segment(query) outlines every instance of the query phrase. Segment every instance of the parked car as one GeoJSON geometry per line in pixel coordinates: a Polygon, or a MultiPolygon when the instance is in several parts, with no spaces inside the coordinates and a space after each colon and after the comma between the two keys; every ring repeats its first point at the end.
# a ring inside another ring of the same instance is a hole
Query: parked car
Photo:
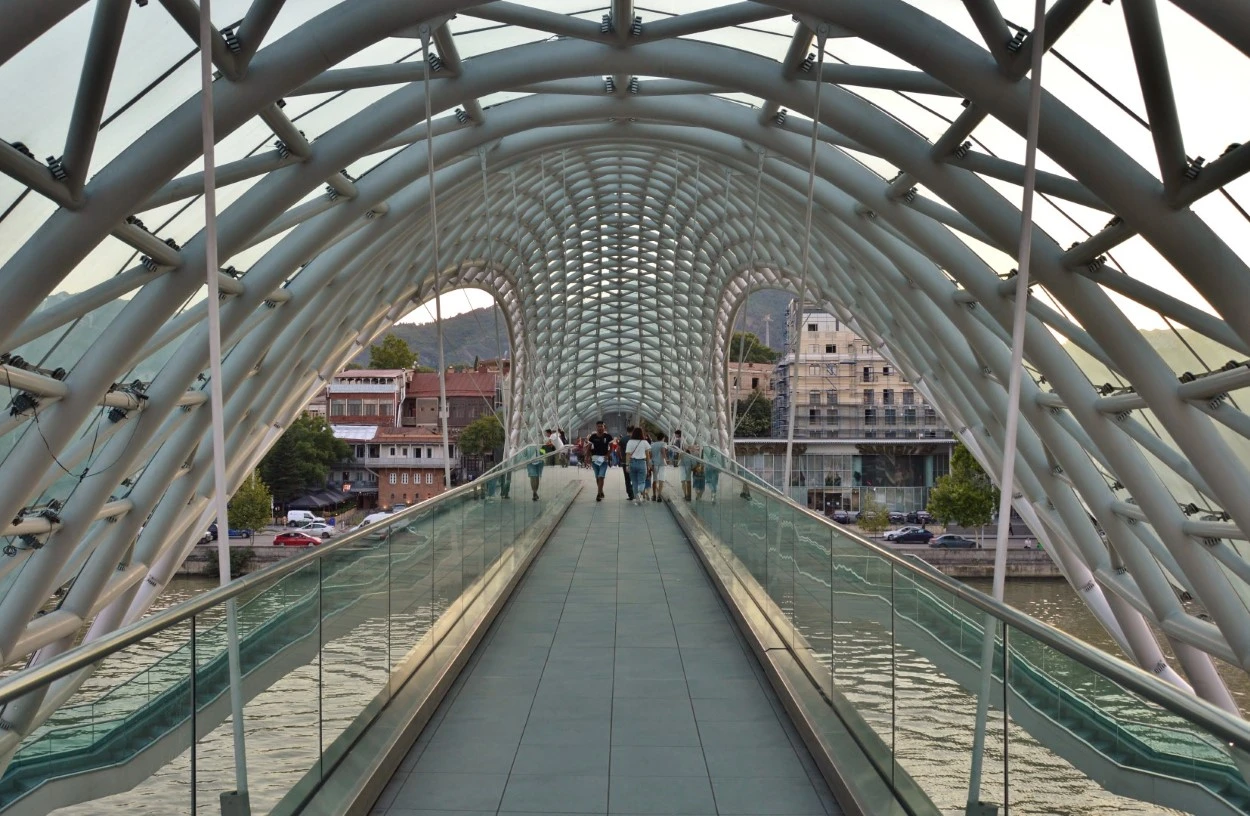
{"type": "Polygon", "coordinates": [[[287,512],[286,521],[288,527],[296,527],[311,523],[318,522],[324,523],[325,519],[307,510],[291,510],[287,512]]]}
{"type": "Polygon", "coordinates": [[[905,526],[895,529],[886,531],[883,535],[883,538],[888,541],[893,541],[900,535],[914,531],[920,531],[922,528],[915,526],[905,526]]]}
{"type": "Polygon", "coordinates": [[[851,523],[851,517],[847,510],[834,510],[831,516],[833,521],[840,524],[847,524],[851,523]]]}
{"type": "Polygon", "coordinates": [[[888,514],[889,522],[893,524],[903,524],[906,520],[906,514],[901,511],[889,511],[888,514]]]}
{"type": "Polygon", "coordinates": [[[928,530],[918,529],[914,529],[897,535],[892,540],[896,543],[927,543],[933,538],[934,534],[928,530]]]}
{"type": "Polygon", "coordinates": [[[276,546],[316,546],[321,543],[321,539],[317,537],[300,532],[284,532],[275,536],[273,543],[276,546]]]}
{"type": "Polygon", "coordinates": [[[928,545],[933,548],[955,548],[968,549],[976,547],[976,542],[965,537],[953,534],[946,534],[933,539],[928,545]]]}
{"type": "Polygon", "coordinates": [[[906,523],[913,525],[923,525],[933,523],[933,517],[928,511],[924,510],[910,511],[906,515],[906,523]]]}
{"type": "MultiPolygon", "coordinates": [[[[228,538],[249,538],[253,536],[253,531],[249,530],[230,528],[228,531],[228,538]]],[[[210,526],[207,534],[214,541],[218,539],[218,525],[214,523],[210,526]]]]}
{"type": "Polygon", "coordinates": [[[323,522],[312,522],[295,528],[297,532],[319,537],[324,539],[332,537],[335,533],[335,528],[323,522]]]}

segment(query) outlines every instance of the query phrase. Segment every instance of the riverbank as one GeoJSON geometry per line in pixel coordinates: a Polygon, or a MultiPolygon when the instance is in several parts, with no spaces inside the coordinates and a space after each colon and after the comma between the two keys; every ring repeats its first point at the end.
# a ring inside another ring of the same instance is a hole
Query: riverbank
{"type": "MultiPolygon", "coordinates": [[[[994,561],[994,548],[970,549],[943,549],[927,548],[894,548],[902,554],[913,555],[927,562],[947,576],[963,580],[993,577],[994,561]]],[[[1007,553],[1006,579],[1060,579],[1064,577],[1048,552],[1036,549],[1009,549],[1007,553]]]]}

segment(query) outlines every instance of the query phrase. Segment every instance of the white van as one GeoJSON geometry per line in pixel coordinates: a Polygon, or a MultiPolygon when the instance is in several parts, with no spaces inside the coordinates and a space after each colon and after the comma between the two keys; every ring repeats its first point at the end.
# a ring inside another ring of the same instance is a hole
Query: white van
{"type": "Polygon", "coordinates": [[[319,523],[324,523],[325,519],[307,510],[291,510],[287,512],[286,521],[288,527],[293,527],[316,522],[319,523]]]}
{"type": "Polygon", "coordinates": [[[367,515],[359,524],[352,528],[353,531],[358,530],[382,520],[388,518],[393,514],[389,512],[378,512],[367,515]]]}

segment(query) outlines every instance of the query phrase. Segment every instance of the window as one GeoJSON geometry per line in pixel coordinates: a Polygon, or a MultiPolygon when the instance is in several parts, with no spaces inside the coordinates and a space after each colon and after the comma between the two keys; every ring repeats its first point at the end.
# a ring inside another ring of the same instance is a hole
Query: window
{"type": "Polygon", "coordinates": [[[871,346],[867,344],[862,345],[862,353],[869,356],[872,352],[871,346]]]}
{"type": "Polygon", "coordinates": [[[400,448],[401,453],[400,454],[401,456],[406,457],[409,455],[409,449],[406,445],[400,448]]]}
{"type": "Polygon", "coordinates": [[[434,481],[432,472],[427,471],[425,475],[425,481],[426,485],[433,484],[434,481]]]}
{"type": "Polygon", "coordinates": [[[389,403],[380,403],[378,407],[379,411],[378,412],[380,416],[389,417],[394,415],[394,406],[389,403]]]}
{"type": "Polygon", "coordinates": [[[915,392],[911,389],[904,389],[902,393],[902,404],[906,406],[909,405],[914,405],[914,400],[915,392]]]}
{"type": "Polygon", "coordinates": [[[821,391],[809,391],[809,404],[812,405],[817,405],[817,406],[821,404],[821,391]]]}
{"type": "Polygon", "coordinates": [[[874,378],[873,379],[873,375],[872,368],[868,366],[864,366],[862,370],[862,376],[864,382],[872,382],[874,378]]]}
{"type": "Polygon", "coordinates": [[[367,416],[376,416],[378,413],[378,403],[373,401],[364,403],[363,408],[363,414],[367,416]]]}
{"type": "Polygon", "coordinates": [[[826,391],[826,403],[829,405],[836,405],[838,401],[836,389],[830,389],[826,391]]]}
{"type": "MultiPolygon", "coordinates": [[[[754,376],[751,380],[751,386],[752,390],[759,390],[759,378],[754,376]]],[[[736,386],[736,380],[735,383],[736,386]]]]}
{"type": "Polygon", "coordinates": [[[331,400],[331,416],[342,416],[346,415],[347,405],[346,400],[331,400]]]}
{"type": "Polygon", "coordinates": [[[904,412],[903,416],[905,425],[916,425],[916,411],[914,407],[904,407],[904,412]]]}
{"type": "Polygon", "coordinates": [[[820,414],[819,409],[809,409],[808,419],[810,424],[818,424],[819,422],[820,414]]]}
{"type": "Polygon", "coordinates": [[[892,372],[891,367],[887,365],[888,366],[883,366],[882,371],[883,376],[890,377],[892,372]]]}
{"type": "Polygon", "coordinates": [[[936,424],[936,415],[932,406],[925,406],[925,414],[924,421],[926,425],[932,425],[936,424]]]}
{"type": "Polygon", "coordinates": [[[362,400],[358,399],[349,399],[347,402],[347,411],[346,415],[351,416],[361,416],[363,408],[362,400]]]}
{"type": "Polygon", "coordinates": [[[892,408],[885,408],[884,415],[885,425],[892,426],[896,424],[896,409],[892,408]]]}
{"type": "Polygon", "coordinates": [[[389,446],[389,456],[393,457],[396,456],[396,447],[394,446],[389,446]]]}
{"type": "Polygon", "coordinates": [[[380,458],[380,445],[373,444],[368,446],[368,458],[380,458]]]}
{"type": "Polygon", "coordinates": [[[808,376],[820,376],[821,372],[821,369],[819,365],[812,364],[808,366],[808,376]]]}
{"type": "Polygon", "coordinates": [[[836,354],[837,352],[836,345],[832,344],[825,344],[825,354],[836,354]]]}
{"type": "Polygon", "coordinates": [[[409,484],[409,475],[406,471],[401,474],[401,483],[405,485],[409,484]]]}
{"type": "Polygon", "coordinates": [[[397,474],[393,472],[388,474],[388,483],[392,485],[397,484],[397,474]]]}
{"type": "Polygon", "coordinates": [[[825,417],[827,425],[836,425],[838,422],[838,410],[835,408],[827,408],[825,417]]]}
{"type": "Polygon", "coordinates": [[[874,408],[864,408],[864,425],[876,425],[876,412],[874,408]]]}
{"type": "Polygon", "coordinates": [[[415,458],[422,458],[422,449],[419,447],[414,447],[413,450],[415,458]]]}
{"type": "Polygon", "coordinates": [[[346,471],[342,471],[342,482],[350,482],[351,480],[350,472],[346,471]]]}
{"type": "Polygon", "coordinates": [[[875,402],[875,395],[873,389],[865,389],[863,392],[863,403],[866,405],[873,405],[875,402]]]}
{"type": "Polygon", "coordinates": [[[894,405],[894,394],[893,389],[883,389],[882,394],[882,401],[883,405],[894,405]]]}
{"type": "Polygon", "coordinates": [[[814,332],[818,331],[818,325],[814,323],[808,323],[808,332],[814,332]]]}
{"type": "Polygon", "coordinates": [[[740,387],[739,386],[738,378],[734,377],[732,381],[732,387],[736,389],[736,388],[740,387]]]}
{"type": "Polygon", "coordinates": [[[358,458],[364,458],[366,455],[366,446],[362,445],[356,445],[355,448],[355,456],[358,458]]]}
{"type": "Polygon", "coordinates": [[[810,354],[814,354],[818,353],[819,348],[818,344],[809,344],[808,348],[810,354]]]}

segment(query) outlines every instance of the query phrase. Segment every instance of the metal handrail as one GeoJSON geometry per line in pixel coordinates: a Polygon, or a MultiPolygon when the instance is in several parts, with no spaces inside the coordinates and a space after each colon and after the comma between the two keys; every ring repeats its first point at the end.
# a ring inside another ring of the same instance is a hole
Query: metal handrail
{"type": "MultiPolygon", "coordinates": [[[[4,704],[100,660],[143,639],[188,619],[224,601],[272,582],[367,536],[375,534],[378,529],[420,514],[442,504],[472,493],[481,488],[482,480],[477,479],[394,514],[384,521],[358,530],[235,580],[224,586],[216,588],[66,652],[44,664],[24,670],[0,682],[0,704],[4,704]]],[[[545,458],[545,453],[513,465],[490,478],[495,478],[525,467],[532,461],[545,458]]]]}
{"type": "Polygon", "coordinates": [[[756,488],[842,536],[853,541],[894,566],[931,583],[1050,647],[1151,701],[1207,730],[1241,750],[1250,751],[1250,723],[1184,692],[1141,669],[1104,652],[1062,631],[1029,616],[983,593],[947,576],[920,559],[910,560],[877,543],[833,523],[823,516],[799,504],[717,449],[716,451],[740,473],[683,451],[682,456],[688,456],[731,477],[750,480],[756,488]]]}

